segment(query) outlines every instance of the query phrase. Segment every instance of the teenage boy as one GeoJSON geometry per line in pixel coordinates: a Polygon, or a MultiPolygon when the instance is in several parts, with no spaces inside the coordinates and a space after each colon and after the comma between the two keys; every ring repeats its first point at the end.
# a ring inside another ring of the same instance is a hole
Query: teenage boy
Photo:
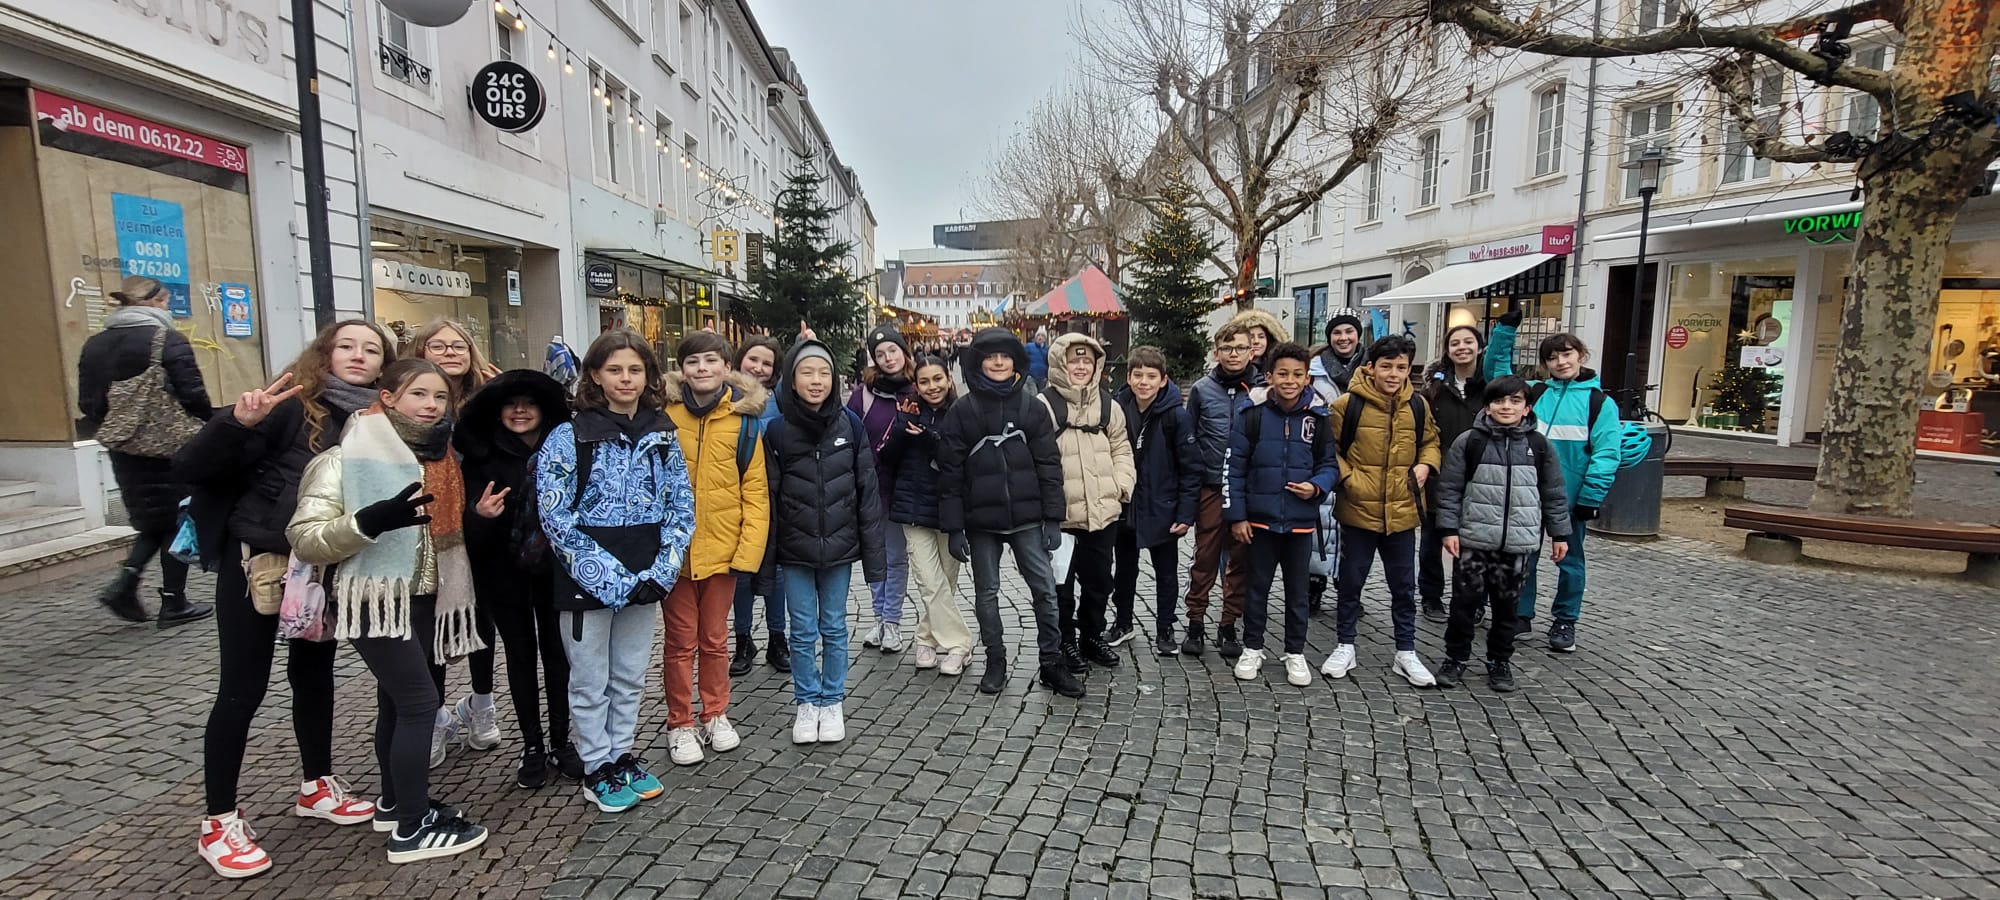
{"type": "Polygon", "coordinates": [[[1090,664],[1116,669],[1120,660],[1105,639],[1106,609],[1113,590],[1113,560],[1117,539],[1117,526],[1125,504],[1130,500],[1136,478],[1125,413],[1101,387],[1103,348],[1089,335],[1071,333],[1057,337],[1051,346],[1048,388],[1040,395],[1052,414],[1063,474],[1064,530],[1074,543],[1066,572],[1058,573],[1057,593],[1063,638],[1063,661],[1075,674],[1087,671],[1090,664]],[[1076,592],[1081,585],[1081,609],[1076,592]]]}
{"type": "Polygon", "coordinates": [[[1234,541],[1222,516],[1222,495],[1226,480],[1226,458],[1231,433],[1240,414],[1252,404],[1251,391],[1260,376],[1252,362],[1253,342],[1247,326],[1233,319],[1215,332],[1215,369],[1196,381],[1188,396],[1187,407],[1198,437],[1203,472],[1197,505],[1196,542],[1186,598],[1188,629],[1180,652],[1197,657],[1205,651],[1204,624],[1211,590],[1221,572],[1223,604],[1217,632],[1218,648],[1224,657],[1233,661],[1241,652],[1234,625],[1242,614],[1246,584],[1248,546],[1234,541]]]}
{"type": "Polygon", "coordinates": [[[1444,551],[1454,557],[1454,590],[1445,637],[1446,660],[1435,675],[1439,687],[1453,687],[1463,680],[1479,611],[1491,608],[1494,614],[1487,641],[1487,668],[1490,688],[1500,693],[1516,690],[1510,662],[1514,647],[1515,609],[1532,560],[1546,532],[1552,543],[1552,559],[1559,564],[1566,556],[1571,525],[1561,462],[1535,424],[1529,409],[1529,387],[1525,379],[1510,375],[1494,379],[1484,390],[1485,409],[1446,453],[1437,490],[1437,523],[1444,551]]]}
{"type": "Polygon", "coordinates": [[[1242,415],[1231,436],[1224,515],[1237,541],[1250,547],[1243,651],[1234,669],[1237,679],[1256,679],[1266,654],[1264,648],[1271,584],[1277,568],[1284,571],[1285,647],[1283,662],[1289,683],[1299,687],[1312,683],[1311,668],[1304,655],[1308,616],[1308,571],[1320,523],[1319,509],[1335,486],[1340,469],[1325,424],[1325,411],[1314,403],[1309,390],[1309,354],[1302,346],[1287,342],[1273,348],[1267,398],[1242,415]]]}
{"type": "Polygon", "coordinates": [[[1330,410],[1328,425],[1338,445],[1341,479],[1335,502],[1341,536],[1338,561],[1338,644],[1321,671],[1331,678],[1345,677],[1355,666],[1355,641],[1363,585],[1379,553],[1391,595],[1396,652],[1391,670],[1419,688],[1434,685],[1434,679],[1415,651],[1416,618],[1415,545],[1424,487],[1440,460],[1436,423],[1408,381],[1416,347],[1407,337],[1391,336],[1378,339],[1367,351],[1366,364],[1354,373],[1347,396],[1330,410]]]}
{"type": "Polygon", "coordinates": [[[1195,526],[1202,470],[1195,430],[1179,389],[1169,377],[1165,355],[1155,346],[1137,346],[1127,353],[1127,385],[1116,397],[1127,419],[1137,481],[1119,527],[1114,594],[1117,619],[1106,640],[1115,647],[1135,635],[1134,608],[1140,551],[1145,550],[1150,558],[1155,581],[1156,625],[1156,653],[1163,658],[1179,654],[1175,634],[1176,606],[1179,600],[1178,543],[1195,526]]]}
{"type": "Polygon", "coordinates": [[[975,585],[975,611],[988,660],[978,690],[991,695],[1003,691],[1006,680],[1005,642],[999,608],[999,561],[1002,548],[1010,548],[1031,596],[1036,623],[1041,682],[1065,697],[1082,697],[1084,687],[1061,662],[1059,619],[1051,554],[1060,544],[1065,511],[1062,462],[1050,411],[1026,386],[1027,353],[1021,341],[1005,328],[980,330],[968,348],[975,365],[965,374],[971,388],[948,411],[939,429],[940,526],[948,535],[951,556],[972,566],[975,585]]]}

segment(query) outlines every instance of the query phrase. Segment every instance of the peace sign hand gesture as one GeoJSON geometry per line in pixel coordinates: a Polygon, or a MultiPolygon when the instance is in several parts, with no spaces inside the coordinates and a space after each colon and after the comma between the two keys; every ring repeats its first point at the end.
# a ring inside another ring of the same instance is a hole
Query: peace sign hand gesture
{"type": "Polygon", "coordinates": [[[475,506],[475,510],[481,517],[490,519],[499,517],[504,510],[505,499],[512,488],[502,488],[496,493],[492,492],[496,483],[490,481],[483,490],[475,506]]]}
{"type": "Polygon", "coordinates": [[[237,423],[246,427],[253,427],[266,418],[272,409],[303,391],[303,385],[285,386],[293,380],[293,374],[287,371],[266,387],[243,393],[235,405],[233,415],[237,423]]]}

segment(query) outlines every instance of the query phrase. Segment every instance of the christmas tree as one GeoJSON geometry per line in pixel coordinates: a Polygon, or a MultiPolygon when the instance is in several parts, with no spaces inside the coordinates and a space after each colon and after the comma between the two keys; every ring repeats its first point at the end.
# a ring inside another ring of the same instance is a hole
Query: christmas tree
{"type": "Polygon", "coordinates": [[[843,271],[842,262],[855,248],[851,242],[833,240],[830,223],[838,210],[826,204],[821,190],[824,181],[810,153],[801,159],[775,200],[775,236],[766,245],[765,265],[751,268],[748,278],[756,294],[744,304],[751,323],[789,341],[803,321],[842,363],[851,358],[866,323],[862,287],[862,273],[843,271]]]}
{"type": "Polygon", "coordinates": [[[1128,271],[1132,273],[1132,284],[1123,296],[1134,327],[1133,344],[1150,344],[1163,350],[1174,378],[1183,381],[1197,376],[1204,370],[1209,345],[1204,322],[1212,307],[1217,281],[1203,274],[1216,245],[1208,231],[1194,224],[1190,210],[1191,188],[1177,179],[1162,190],[1163,206],[1156,210],[1153,224],[1134,248],[1128,271]]]}

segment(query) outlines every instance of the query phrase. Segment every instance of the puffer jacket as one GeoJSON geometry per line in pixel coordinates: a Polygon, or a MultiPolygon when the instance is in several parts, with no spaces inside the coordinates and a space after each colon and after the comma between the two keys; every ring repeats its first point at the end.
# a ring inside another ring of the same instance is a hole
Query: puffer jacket
{"type": "Polygon", "coordinates": [[[1057,423],[1057,445],[1062,457],[1064,507],[1063,528],[1094,533],[1117,523],[1137,481],[1131,445],[1123,409],[1101,393],[1104,352],[1096,340],[1084,334],[1065,334],[1055,340],[1049,353],[1059,362],[1050,369],[1049,386],[1041,398],[1053,418],[1057,397],[1065,408],[1067,422],[1057,423]],[[1087,383],[1073,384],[1065,364],[1075,347],[1088,347],[1099,362],[1087,383]]]}
{"type": "Polygon", "coordinates": [[[670,590],[681,572],[693,532],[694,508],[691,483],[671,419],[664,412],[643,407],[630,419],[601,408],[584,409],[574,421],[557,426],[545,439],[535,458],[537,501],[543,529],[558,559],[555,609],[565,612],[625,608],[633,588],[644,580],[670,590]],[[593,456],[587,483],[578,484],[579,445],[593,456]]]}
{"type": "Polygon", "coordinates": [[[1062,459],[1048,407],[1028,390],[1026,376],[1018,374],[998,392],[990,389],[977,377],[971,390],[953,403],[940,428],[940,527],[947,532],[971,530],[1006,534],[1047,522],[1061,522],[1066,516],[1062,459]]]}
{"type": "Polygon", "coordinates": [[[705,417],[697,418],[684,403],[681,373],[669,372],[663,378],[667,414],[673,422],[693,490],[695,526],[681,575],[698,580],[732,572],[756,573],[763,562],[771,516],[767,471],[761,440],[752,448],[748,465],[739,471],[739,441],[745,437],[744,420],[756,420],[771,403],[764,389],[750,376],[733,372],[724,378],[723,395],[705,417]]]}
{"type": "Polygon", "coordinates": [[[1253,404],[1251,390],[1262,381],[1254,365],[1232,375],[1217,367],[1196,381],[1187,395],[1188,411],[1197,431],[1203,471],[1202,485],[1220,487],[1226,482],[1226,459],[1231,433],[1239,415],[1253,404]]]}
{"type": "Polygon", "coordinates": [[[782,416],[772,422],[765,438],[771,469],[774,559],[779,565],[822,569],[862,563],[865,580],[882,581],[887,570],[883,507],[876,479],[877,466],[859,417],[844,408],[814,441],[782,416]]]}
{"type": "Polygon", "coordinates": [[[1146,549],[1175,539],[1170,529],[1176,524],[1196,525],[1202,468],[1195,429],[1178,386],[1169,380],[1143,412],[1130,388],[1121,389],[1116,398],[1125,414],[1132,443],[1136,481],[1125,515],[1126,524],[1134,529],[1137,545],[1146,549]]]}
{"type": "MultiPolygon", "coordinates": [[[[1535,382],[1547,385],[1533,407],[1539,429],[1548,439],[1563,469],[1570,506],[1600,508],[1618,470],[1621,423],[1614,401],[1603,394],[1597,372],[1585,367],[1576,379],[1535,382]],[[1601,397],[1596,423],[1591,425],[1591,397],[1601,397]]],[[[1503,324],[1494,326],[1485,357],[1486,376],[1490,379],[1512,374],[1517,328],[1503,324]]]]}
{"type": "MultiPolygon", "coordinates": [[[[362,532],[355,516],[356,510],[346,509],[343,491],[344,465],[342,447],[336,446],[316,456],[307,467],[300,483],[296,510],[286,530],[293,554],[301,561],[311,565],[330,566],[352,558],[374,541],[362,532]]],[[[419,526],[417,570],[413,574],[410,591],[413,595],[432,594],[438,592],[436,552],[429,529],[419,526]]]]}
{"type": "Polygon", "coordinates": [[[1446,453],[1438,483],[1437,524],[1442,535],[1456,534],[1465,548],[1523,555],[1539,550],[1544,532],[1556,541],[1567,541],[1572,530],[1562,469],[1546,438],[1537,431],[1532,414],[1516,425],[1500,426],[1482,412],[1446,453]],[[1469,459],[1476,436],[1481,446],[1479,460],[1469,459]]]}
{"type": "Polygon", "coordinates": [[[901,412],[889,434],[882,453],[882,461],[894,474],[887,517],[893,522],[940,530],[940,468],[939,463],[941,426],[953,403],[953,396],[948,392],[942,405],[933,407],[919,399],[916,412],[901,412]],[[920,429],[920,434],[909,434],[912,424],[920,429]]]}
{"type": "MultiPolygon", "coordinates": [[[[166,391],[187,414],[205,423],[214,412],[188,338],[162,322],[171,322],[164,310],[148,307],[122,307],[108,317],[105,330],[91,336],[83,345],[78,362],[78,437],[92,437],[110,411],[109,390],[113,382],[133,378],[151,366],[153,337],[164,331],[160,358],[166,375],[166,391]]],[[[106,449],[130,526],[141,533],[158,534],[170,531],[175,525],[180,500],[189,495],[188,487],[175,478],[171,459],[136,456],[106,449]]]]}
{"type": "Polygon", "coordinates": [[[1326,411],[1315,404],[1311,391],[1305,391],[1288,406],[1273,393],[1246,413],[1232,434],[1227,487],[1223,496],[1223,520],[1230,523],[1249,521],[1254,527],[1280,533],[1314,532],[1320,525],[1319,510],[1336,484],[1340,473],[1333,435],[1326,432],[1326,411]],[[1285,488],[1286,484],[1310,481],[1320,490],[1312,500],[1301,499],[1285,488]],[[1253,442],[1249,425],[1255,421],[1257,433],[1253,442]]]}
{"type": "Polygon", "coordinates": [[[1428,465],[1434,478],[1440,459],[1435,416],[1426,415],[1422,435],[1418,435],[1412,406],[1413,388],[1407,382],[1393,396],[1381,393],[1366,369],[1355,372],[1347,396],[1330,408],[1327,425],[1337,445],[1348,414],[1360,416],[1353,443],[1339,452],[1339,486],[1336,496],[1335,516],[1341,525],[1386,534],[1415,529],[1421,522],[1421,505],[1411,469],[1418,464],[1428,465]]]}
{"type": "Polygon", "coordinates": [[[203,569],[213,571],[218,564],[236,564],[236,551],[224,545],[229,541],[243,542],[257,552],[288,553],[291,547],[284,533],[295,511],[299,482],[306,467],[317,453],[338,443],[350,414],[319,400],[308,401],[295,397],[277,405],[252,427],[236,422],[233,406],[220,411],[174,455],[173,476],[192,487],[190,510],[196,524],[203,569]],[[317,403],[323,418],[319,439],[314,442],[307,416],[307,402],[317,403]]]}
{"type": "Polygon", "coordinates": [[[1026,373],[1039,383],[1047,380],[1049,369],[1049,345],[1038,342],[1028,342],[1024,348],[1026,355],[1026,373]]]}

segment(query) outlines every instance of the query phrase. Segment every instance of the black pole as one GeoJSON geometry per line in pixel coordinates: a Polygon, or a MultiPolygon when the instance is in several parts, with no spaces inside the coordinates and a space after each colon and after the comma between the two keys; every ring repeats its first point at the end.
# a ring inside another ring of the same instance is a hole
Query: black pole
{"type": "Polygon", "coordinates": [[[316,32],[314,21],[314,0],[291,0],[291,6],[302,153],[300,162],[303,172],[307,219],[307,230],[313,311],[317,328],[324,328],[335,321],[324,150],[317,79],[316,32]]]}
{"type": "Polygon", "coordinates": [[[1651,206],[1655,188],[1642,189],[1642,210],[1637,253],[1637,266],[1629,316],[1628,353],[1623,387],[1630,393],[1623,411],[1635,410],[1644,400],[1637,371],[1639,354],[1641,308],[1649,282],[1646,276],[1648,232],[1651,206]]]}

